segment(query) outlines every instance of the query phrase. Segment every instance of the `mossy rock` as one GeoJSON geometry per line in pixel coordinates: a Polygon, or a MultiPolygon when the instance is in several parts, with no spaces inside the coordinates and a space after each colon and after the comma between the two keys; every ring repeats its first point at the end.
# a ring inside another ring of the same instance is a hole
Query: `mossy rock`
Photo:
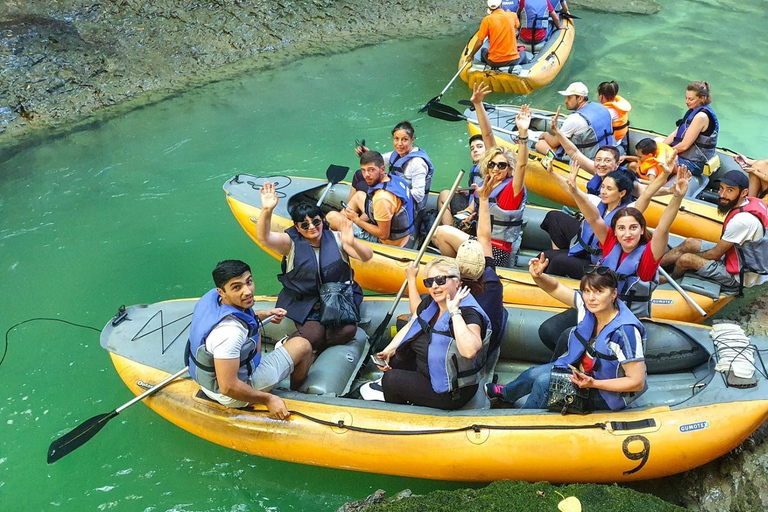
{"type": "Polygon", "coordinates": [[[563,498],[558,493],[565,497],[574,496],[581,502],[583,511],[640,512],[669,512],[685,510],[653,496],[615,485],[577,484],[558,486],[547,483],[535,483],[500,481],[480,489],[464,489],[452,491],[437,491],[421,496],[416,496],[369,505],[359,509],[362,512],[425,512],[429,511],[452,512],[507,512],[512,511],[541,512],[552,512],[558,510],[558,505],[563,498]]]}

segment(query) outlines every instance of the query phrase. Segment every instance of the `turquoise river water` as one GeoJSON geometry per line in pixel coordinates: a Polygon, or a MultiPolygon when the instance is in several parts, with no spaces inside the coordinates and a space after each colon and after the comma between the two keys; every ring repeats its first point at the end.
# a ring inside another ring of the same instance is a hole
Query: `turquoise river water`
{"type": "MultiPolygon", "coordinates": [[[[245,236],[228,210],[220,185],[235,173],[279,173],[322,177],[330,162],[355,167],[354,138],[365,138],[371,148],[388,149],[390,128],[403,119],[415,121],[418,143],[429,151],[438,167],[434,188],[445,188],[468,162],[466,125],[430,119],[416,111],[439,91],[454,72],[458,54],[476,25],[456,27],[456,37],[391,42],[338,55],[303,59],[282,69],[246,74],[236,80],[217,83],[53,140],[45,140],[0,162],[0,332],[29,317],[51,317],[102,327],[120,305],[202,295],[210,286],[210,270],[219,259],[242,258],[257,269],[257,293],[277,293],[278,262],[266,256],[245,236]]],[[[258,458],[210,444],[174,426],[140,404],[122,413],[89,443],[52,466],[45,463],[48,444],[84,419],[109,411],[131,398],[99,345],[97,333],[52,322],[31,322],[11,332],[7,357],[0,371],[0,510],[123,510],[127,511],[256,510],[330,510],[382,488],[392,493],[408,488],[420,493],[463,485],[325,469],[258,458]]],[[[684,87],[690,80],[707,79],[711,84],[722,128],[720,144],[756,156],[767,156],[763,123],[768,97],[764,79],[768,33],[763,0],[662,0],[664,11],[652,18],[579,12],[576,47],[566,67],[552,85],[531,95],[527,101],[538,107],[554,109],[562,98],[555,93],[573,80],[584,80],[592,89],[603,80],[616,79],[634,106],[632,124],[669,133],[683,110],[684,87]]],[[[458,81],[443,99],[452,105],[469,95],[466,85],[458,81]]],[[[489,100],[519,103],[521,98],[492,95],[489,100]]]]}

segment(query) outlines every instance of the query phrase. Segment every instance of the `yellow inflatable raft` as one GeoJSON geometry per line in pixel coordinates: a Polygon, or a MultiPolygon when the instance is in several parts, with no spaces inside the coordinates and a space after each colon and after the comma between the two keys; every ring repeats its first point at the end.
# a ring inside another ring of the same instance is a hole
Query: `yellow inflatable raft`
{"type": "MultiPolygon", "coordinates": [[[[182,377],[145,400],[147,405],[166,419],[197,436],[228,448],[264,457],[318,466],[429,479],[469,481],[519,480],[561,482],[616,482],[658,478],[701,466],[735,448],[768,418],[768,381],[759,376],[756,386],[748,389],[731,388],[714,370],[714,349],[706,327],[689,324],[649,324],[647,357],[649,390],[627,410],[567,416],[542,410],[491,409],[482,392],[463,410],[448,412],[427,408],[339,397],[377,375],[372,364],[367,365],[367,339],[391,305],[389,301],[368,298],[362,305],[363,328],[349,345],[329,348],[318,357],[300,391],[288,391],[281,383],[273,392],[283,398],[292,414],[285,422],[270,417],[264,408],[229,409],[202,397],[196,382],[182,377]]],[[[108,322],[100,338],[123,382],[137,395],[183,368],[183,353],[195,298],[126,308],[126,321],[108,322]]],[[[510,306],[510,320],[495,371],[505,383],[526,368],[550,357],[526,341],[549,311],[510,306]]],[[[265,326],[262,337],[263,349],[269,351],[276,340],[294,329],[291,321],[265,326]]],[[[274,301],[257,297],[256,309],[272,307],[274,301]]],[[[763,339],[754,341],[761,350],[768,347],[763,339]]],[[[483,378],[489,378],[494,369],[488,369],[483,378]]]]}
{"type": "MultiPolygon", "coordinates": [[[[706,166],[704,175],[692,179],[689,191],[672,226],[671,232],[684,237],[692,237],[715,242],[719,242],[722,232],[723,217],[717,211],[717,180],[728,171],[740,167],[732,160],[736,153],[724,148],[717,148],[717,156],[706,166]]],[[[576,206],[572,198],[551,179],[540,162],[544,156],[532,149],[529,154],[529,163],[526,170],[526,186],[529,191],[552,201],[572,207],[576,206]]],[[[492,126],[507,130],[514,129],[514,119],[519,107],[514,105],[500,105],[489,109],[492,126]]],[[[660,196],[654,198],[644,214],[649,226],[655,227],[671,196],[660,196]]],[[[534,143],[540,133],[546,129],[553,112],[536,109],[532,109],[534,117],[529,138],[534,143]]],[[[629,147],[633,149],[635,144],[643,138],[665,137],[659,133],[630,127],[628,134],[629,147]]],[[[514,135],[496,132],[497,143],[507,146],[516,151],[517,141],[514,135]]],[[[464,112],[469,121],[468,126],[469,133],[473,135],[480,132],[474,112],[468,110],[464,112]]],[[[577,182],[581,190],[586,190],[586,184],[593,177],[588,171],[580,170],[577,182]]],[[[569,173],[569,164],[555,161],[555,171],[567,177],[569,173]]]]}
{"type": "Polygon", "coordinates": [[[534,55],[534,59],[529,63],[516,66],[493,69],[480,61],[478,52],[471,64],[467,65],[469,61],[469,52],[475,45],[477,38],[473,35],[464,49],[459,60],[460,78],[472,88],[478,82],[491,87],[494,92],[503,92],[524,95],[549,84],[558,74],[569,57],[575,37],[575,30],[572,19],[563,19],[563,29],[554,31],[543,47],[534,55]]]}
{"type": "MultiPolygon", "coordinates": [[[[226,199],[237,221],[255,243],[259,243],[256,237],[256,224],[260,211],[260,201],[259,187],[266,179],[275,182],[282,199],[272,215],[272,231],[281,232],[293,225],[287,210],[288,205],[301,200],[316,202],[327,182],[323,180],[282,176],[263,178],[247,175],[239,175],[225,182],[226,199]]],[[[521,256],[515,268],[499,268],[498,273],[504,286],[504,299],[506,303],[537,306],[562,307],[560,303],[536,286],[527,270],[529,258],[550,247],[549,236],[538,227],[549,209],[528,205],[526,209],[526,221],[524,227],[521,256]]],[[[414,261],[418,250],[396,247],[371,242],[375,256],[366,263],[351,259],[355,273],[355,280],[366,290],[383,293],[397,293],[404,279],[404,267],[414,261]]],[[[685,321],[699,321],[703,318],[671,285],[660,285],[654,292],[652,302],[652,317],[685,321]]],[[[700,307],[710,315],[714,313],[730,301],[731,297],[722,295],[718,284],[687,276],[679,282],[700,307]]],[[[341,201],[346,201],[349,193],[349,184],[340,183],[333,186],[324,203],[325,209],[339,209],[341,201]]],[[[578,281],[566,278],[559,278],[566,286],[578,289],[578,281]]],[[[437,195],[431,193],[428,208],[435,208],[437,195]]],[[[437,255],[426,253],[422,261],[426,263],[437,255]]],[[[277,259],[282,258],[260,244],[260,247],[277,259]]],[[[426,293],[426,289],[420,288],[422,293],[426,293]]]]}

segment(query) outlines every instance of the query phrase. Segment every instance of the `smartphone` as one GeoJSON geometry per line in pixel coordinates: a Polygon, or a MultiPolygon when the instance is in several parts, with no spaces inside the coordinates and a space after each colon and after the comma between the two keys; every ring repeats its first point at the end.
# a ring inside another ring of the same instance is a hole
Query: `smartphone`
{"type": "Polygon", "coordinates": [[[551,148],[547,153],[543,159],[542,157],[541,163],[544,168],[548,168],[549,164],[555,157],[555,153],[551,148]]]}
{"type": "Polygon", "coordinates": [[[348,208],[347,204],[343,201],[340,201],[340,206],[341,204],[342,209],[346,209],[348,208]]]}
{"type": "Polygon", "coordinates": [[[460,223],[464,221],[471,216],[471,213],[466,211],[462,211],[458,212],[453,216],[455,221],[458,223],[460,223]]]}
{"type": "Polygon", "coordinates": [[[377,355],[373,354],[371,357],[372,361],[378,366],[382,368],[390,368],[390,365],[384,360],[377,355]]]}
{"type": "Polygon", "coordinates": [[[569,369],[577,373],[584,373],[572,365],[570,364],[568,364],[569,369]]]}
{"type": "Polygon", "coordinates": [[[738,155],[734,157],[734,161],[741,166],[742,169],[745,169],[749,167],[749,165],[744,159],[741,155],[738,155]]]}

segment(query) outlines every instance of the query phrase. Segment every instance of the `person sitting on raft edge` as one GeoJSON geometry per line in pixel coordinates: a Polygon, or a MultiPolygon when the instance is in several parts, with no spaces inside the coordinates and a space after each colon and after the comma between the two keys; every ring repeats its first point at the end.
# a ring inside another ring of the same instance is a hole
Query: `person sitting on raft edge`
{"type": "Polygon", "coordinates": [[[484,17],[476,34],[476,41],[468,56],[468,60],[472,61],[477,51],[481,49],[485,40],[489,39],[489,48],[481,50],[481,61],[494,68],[523,64],[527,62],[527,54],[519,52],[515,31],[521,26],[517,14],[501,9],[502,0],[488,0],[488,14],[484,17]]]}
{"type": "MultiPolygon", "coordinates": [[[[589,158],[594,158],[600,146],[605,145],[615,145],[611,115],[608,109],[599,103],[589,101],[587,86],[581,82],[572,82],[565,91],[557,91],[560,95],[564,96],[564,103],[567,109],[573,111],[566,119],[559,129],[564,136],[572,141],[577,148],[589,158]]],[[[565,153],[557,137],[553,133],[543,132],[536,143],[535,148],[538,153],[545,154],[550,150],[554,150],[558,159],[563,159],[565,153]]]]}
{"type": "Polygon", "coordinates": [[[634,401],[647,390],[644,350],[646,335],[644,326],[618,297],[618,280],[616,274],[606,266],[592,266],[581,280],[579,290],[573,290],[543,272],[549,262],[542,256],[531,260],[529,266],[530,273],[537,285],[551,296],[578,311],[578,325],[570,331],[567,352],[552,363],[531,367],[506,386],[498,384],[486,384],[485,390],[488,397],[514,403],[526,395],[530,394],[522,408],[537,409],[546,407],[548,396],[550,376],[553,367],[564,369],[574,366],[570,380],[580,388],[594,389],[590,396],[592,410],[622,410],[634,401]]]}
{"type": "Polygon", "coordinates": [[[341,215],[355,223],[354,230],[355,237],[372,242],[380,242],[384,244],[405,247],[409,241],[409,235],[414,231],[414,207],[410,190],[406,182],[400,177],[387,175],[382,154],[371,150],[361,153],[360,159],[361,171],[368,187],[367,191],[356,191],[346,208],[339,212],[331,211],[325,216],[332,230],[338,230],[341,225],[341,215]]]}
{"type": "Polygon", "coordinates": [[[364,295],[359,285],[354,282],[354,273],[350,264],[350,257],[365,262],[373,257],[372,249],[354,238],[352,222],[345,217],[340,218],[340,232],[331,231],[322,218],[321,209],[315,203],[301,202],[292,207],[290,213],[294,226],[281,233],[271,232],[272,213],[279,201],[273,183],[266,181],[261,189],[261,210],[256,226],[256,239],[267,248],[282,256],[281,267],[282,272],[277,278],[283,286],[279,294],[276,305],[287,310],[286,316],[295,323],[296,330],[289,338],[302,337],[309,341],[317,355],[330,346],[345,344],[352,340],[357,332],[357,324],[327,325],[321,323],[320,288],[323,283],[344,282],[352,281],[355,301],[359,308],[364,295]]]}
{"type": "Polygon", "coordinates": [[[190,375],[201,387],[202,391],[213,400],[227,407],[238,408],[253,404],[265,405],[271,414],[280,419],[286,419],[290,414],[283,400],[269,391],[278,383],[290,375],[290,389],[297,389],[305,379],[311,365],[312,347],[305,338],[292,338],[262,357],[259,331],[262,320],[274,315],[273,323],[280,323],[287,313],[281,308],[253,311],[255,287],[250,267],[240,260],[226,260],[218,263],[212,273],[215,286],[198,301],[194,308],[188,344],[185,353],[190,375]]]}

